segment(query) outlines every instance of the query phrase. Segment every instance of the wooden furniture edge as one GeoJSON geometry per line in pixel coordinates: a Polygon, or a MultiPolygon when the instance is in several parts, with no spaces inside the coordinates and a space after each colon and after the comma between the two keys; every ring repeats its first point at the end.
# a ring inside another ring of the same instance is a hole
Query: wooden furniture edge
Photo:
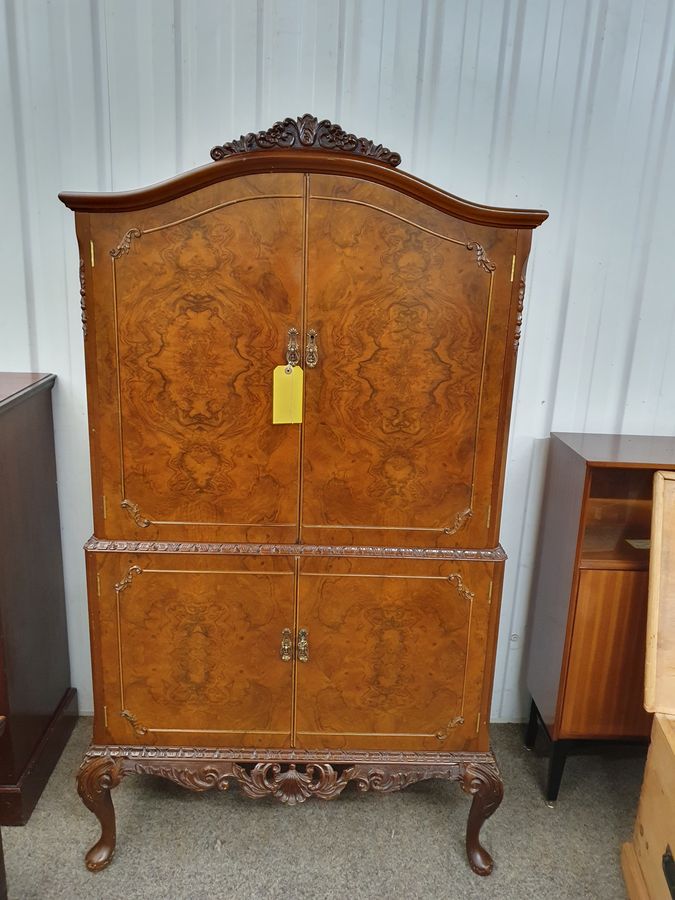
{"type": "Polygon", "coordinates": [[[629,900],[650,900],[649,894],[640,868],[638,859],[632,842],[624,842],[621,847],[621,866],[625,884],[629,900]]]}
{"type": "MultiPolygon", "coordinates": [[[[581,498],[577,537],[573,566],[573,573],[570,591],[566,624],[566,632],[561,663],[558,694],[555,715],[555,721],[551,736],[554,741],[563,737],[562,730],[562,722],[564,703],[570,659],[578,598],[580,575],[580,562],[584,531],[584,518],[590,490],[591,476],[591,467],[588,462],[584,460],[585,466],[584,484],[581,498]]],[[[576,451],[572,450],[577,456],[576,451]]]]}
{"type": "Polygon", "coordinates": [[[32,383],[19,390],[0,401],[0,414],[6,412],[15,406],[24,401],[34,394],[44,390],[52,388],[56,380],[56,374],[40,374],[38,378],[32,383]]]}
{"type": "Polygon", "coordinates": [[[649,712],[663,712],[672,716],[674,710],[657,710],[656,705],[657,650],[660,613],[662,536],[664,513],[664,498],[666,481],[675,481],[675,474],[667,471],[656,471],[654,477],[649,574],[645,670],[644,707],[649,712]]]}
{"type": "Polygon", "coordinates": [[[77,721],[78,713],[77,691],[73,688],[68,688],[55,710],[40,740],[36,745],[22,773],[16,783],[0,784],[0,825],[24,825],[29,819],[65,747],[77,721]]]}

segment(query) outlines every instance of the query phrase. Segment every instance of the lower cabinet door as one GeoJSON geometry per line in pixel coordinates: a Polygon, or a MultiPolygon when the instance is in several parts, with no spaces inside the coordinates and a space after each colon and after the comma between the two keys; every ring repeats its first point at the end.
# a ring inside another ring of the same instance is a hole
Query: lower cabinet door
{"type": "Polygon", "coordinates": [[[95,741],[131,744],[254,747],[281,747],[290,746],[292,705],[294,578],[292,558],[106,553],[88,553],[89,589],[96,713],[95,741]]]}
{"type": "Polygon", "coordinates": [[[492,565],[484,563],[457,563],[414,560],[313,560],[302,561],[299,582],[295,742],[297,747],[396,750],[472,750],[479,746],[481,704],[487,706],[489,692],[484,695],[492,565]]]}
{"type": "Polygon", "coordinates": [[[561,738],[595,738],[648,737],[653,717],[643,707],[648,585],[648,571],[581,570],[580,575],[565,688],[560,734],[561,738]]]}

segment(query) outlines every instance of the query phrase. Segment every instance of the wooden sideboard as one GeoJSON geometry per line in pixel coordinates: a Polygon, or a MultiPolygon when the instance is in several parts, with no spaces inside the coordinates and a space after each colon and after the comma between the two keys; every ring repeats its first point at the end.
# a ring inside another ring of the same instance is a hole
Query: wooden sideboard
{"type": "Polygon", "coordinates": [[[504,559],[499,528],[508,426],[531,234],[547,213],[490,208],[463,201],[398,170],[399,154],[308,114],[213,148],[212,164],[149,189],[112,195],[61,194],[75,214],[81,264],[92,464],[95,536],[86,544],[95,700],[94,741],[79,772],[79,794],[101,823],[102,835],[85,857],[90,870],[108,865],[115,847],[115,823],[110,791],[128,773],[160,774],[196,791],[237,783],[244,794],[289,803],[335,798],[353,781],[361,790],[392,791],[429,777],[458,781],[472,798],[466,836],[469,861],[479,875],[491,872],[492,860],[479,841],[480,828],[501,802],[502,782],[489,745],[488,722],[504,559]],[[273,407],[273,382],[292,399],[273,407]]]}
{"type": "Polygon", "coordinates": [[[587,747],[588,741],[647,740],[652,718],[643,708],[649,553],[654,472],[675,469],[675,438],[620,435],[559,433],[551,435],[542,517],[540,550],[534,582],[532,626],[528,651],[527,685],[532,701],[525,745],[532,747],[541,724],[551,742],[547,800],[556,801],[567,754],[587,747]]]}
{"type": "Polygon", "coordinates": [[[5,728],[0,738],[0,825],[24,824],[28,820],[77,719],[76,693],[70,686],[70,678],[51,400],[55,375],[0,373],[0,715],[5,716],[5,728]]]}

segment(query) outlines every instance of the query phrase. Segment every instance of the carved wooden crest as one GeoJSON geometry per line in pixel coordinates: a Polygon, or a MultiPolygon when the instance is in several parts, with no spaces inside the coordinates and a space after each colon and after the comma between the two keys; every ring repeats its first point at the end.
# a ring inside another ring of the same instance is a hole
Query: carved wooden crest
{"type": "Polygon", "coordinates": [[[340,126],[325,119],[320,121],[314,116],[306,114],[295,119],[289,118],[277,122],[269,129],[255,133],[251,132],[223,145],[215,146],[210,153],[212,159],[217,161],[236,154],[259,150],[282,149],[320,149],[343,152],[366,157],[387,163],[393,167],[399,166],[401,159],[400,155],[368,139],[344,131],[340,126]]]}

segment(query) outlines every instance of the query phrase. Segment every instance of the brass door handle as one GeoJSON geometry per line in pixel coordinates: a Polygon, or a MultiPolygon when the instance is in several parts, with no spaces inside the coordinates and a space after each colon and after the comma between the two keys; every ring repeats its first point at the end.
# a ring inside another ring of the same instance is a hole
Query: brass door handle
{"type": "Polygon", "coordinates": [[[308,630],[303,628],[298,631],[297,646],[297,658],[299,662],[309,662],[308,630]]]}
{"type": "Polygon", "coordinates": [[[286,352],[286,357],[287,365],[293,367],[299,365],[300,359],[298,340],[298,332],[296,328],[293,327],[288,330],[288,340],[286,352]]]}
{"type": "Polygon", "coordinates": [[[281,660],[286,662],[292,660],[293,652],[292,632],[289,628],[285,628],[282,632],[280,651],[280,656],[281,660]]]}
{"type": "Polygon", "coordinates": [[[305,352],[305,364],[306,368],[312,368],[316,367],[318,360],[317,331],[311,328],[307,333],[307,342],[305,352]]]}

